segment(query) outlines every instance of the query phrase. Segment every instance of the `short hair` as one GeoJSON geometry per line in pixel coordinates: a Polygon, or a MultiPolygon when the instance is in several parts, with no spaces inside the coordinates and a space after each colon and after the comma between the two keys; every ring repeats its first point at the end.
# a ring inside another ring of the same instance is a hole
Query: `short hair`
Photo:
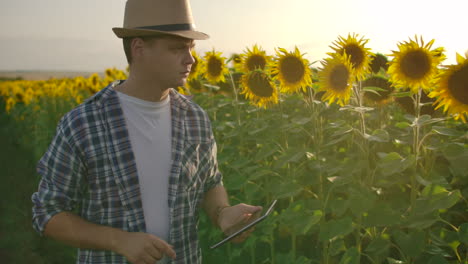
{"type": "Polygon", "coordinates": [[[131,44],[132,40],[136,38],[140,38],[145,42],[151,42],[155,40],[156,39],[162,38],[164,35],[157,35],[153,36],[149,36],[131,37],[126,37],[122,39],[124,51],[129,65],[132,63],[133,57],[131,51],[131,44]]]}

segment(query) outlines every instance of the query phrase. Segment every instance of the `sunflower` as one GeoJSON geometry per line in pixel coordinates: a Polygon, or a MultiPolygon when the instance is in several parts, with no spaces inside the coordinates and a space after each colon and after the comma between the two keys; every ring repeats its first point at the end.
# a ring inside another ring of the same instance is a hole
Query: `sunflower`
{"type": "Polygon", "coordinates": [[[311,71],[309,67],[309,61],[303,57],[296,46],[294,52],[287,52],[284,48],[279,48],[276,52],[276,56],[275,60],[271,64],[271,74],[275,77],[273,78],[280,82],[280,88],[282,92],[289,93],[293,93],[298,92],[301,88],[305,91],[307,87],[312,85],[311,71]]]}
{"type": "Polygon", "coordinates": [[[241,71],[242,67],[242,60],[241,55],[237,53],[233,53],[229,59],[232,63],[232,67],[237,71],[241,71]]]}
{"type": "MultiPolygon", "coordinates": [[[[365,44],[367,44],[368,40],[362,37],[358,39],[359,35],[353,33],[353,35],[348,34],[348,36],[346,39],[340,36],[339,36],[338,40],[333,43],[334,47],[330,46],[335,52],[341,55],[346,54],[350,57],[350,60],[352,64],[352,68],[353,74],[358,80],[362,80],[370,71],[370,64],[372,60],[373,53],[371,53],[369,48],[365,48],[365,44]]],[[[332,52],[327,54],[332,55],[332,52]]]]}
{"type": "Polygon", "coordinates": [[[375,74],[379,73],[382,68],[385,72],[388,70],[388,58],[384,55],[380,53],[377,53],[372,56],[372,61],[370,65],[370,67],[373,73],[375,74]]]}
{"type": "Polygon", "coordinates": [[[435,104],[437,104],[436,109],[443,107],[443,111],[453,115],[456,120],[460,119],[466,123],[468,114],[468,51],[464,59],[464,57],[458,53],[456,54],[457,64],[447,66],[440,72],[438,83],[438,88],[429,93],[429,97],[433,98],[437,97],[435,104]]]}
{"type": "Polygon", "coordinates": [[[190,74],[189,72],[188,80],[192,80],[197,78],[201,75],[203,71],[204,63],[195,50],[192,50],[191,53],[194,59],[194,63],[192,64],[190,74]]]}
{"type": "Polygon", "coordinates": [[[260,46],[260,48],[256,45],[254,45],[251,51],[248,47],[246,52],[240,55],[241,57],[242,66],[241,71],[246,72],[246,73],[252,71],[256,69],[259,69],[264,70],[267,65],[271,59],[271,57],[266,55],[266,53],[260,46]]]}
{"type": "Polygon", "coordinates": [[[322,101],[329,101],[327,102],[332,103],[336,100],[338,104],[342,106],[346,104],[349,100],[351,94],[352,88],[353,77],[352,72],[352,64],[349,58],[345,52],[342,56],[341,54],[337,53],[326,59],[322,63],[323,67],[319,73],[319,91],[325,91],[322,97],[322,101]]]}
{"type": "Polygon", "coordinates": [[[228,69],[226,66],[225,62],[226,58],[221,56],[223,54],[220,52],[216,52],[214,49],[213,51],[205,53],[204,59],[206,63],[206,67],[204,75],[207,80],[213,83],[221,82],[225,82],[225,74],[228,74],[228,69]]]}
{"type": "Polygon", "coordinates": [[[413,93],[417,93],[420,88],[427,90],[430,88],[437,71],[437,67],[440,62],[444,60],[445,56],[440,54],[440,49],[430,50],[435,40],[432,40],[425,45],[421,37],[419,42],[415,35],[415,41],[412,40],[398,44],[399,51],[393,51],[393,58],[389,66],[388,72],[390,75],[390,80],[396,88],[402,88],[409,87],[413,93]]]}
{"type": "Polygon", "coordinates": [[[241,94],[244,94],[246,98],[252,101],[257,106],[266,108],[269,105],[273,103],[275,104],[278,103],[278,94],[273,82],[265,72],[260,70],[255,70],[243,75],[241,79],[242,89],[241,94]]]}
{"type": "Polygon", "coordinates": [[[374,102],[378,104],[384,104],[388,102],[390,98],[390,94],[393,92],[394,88],[388,80],[387,78],[380,76],[375,75],[377,76],[368,77],[366,80],[362,81],[361,86],[365,88],[366,87],[372,87],[379,88],[379,90],[375,93],[367,91],[364,94],[365,98],[370,101],[374,102]]]}

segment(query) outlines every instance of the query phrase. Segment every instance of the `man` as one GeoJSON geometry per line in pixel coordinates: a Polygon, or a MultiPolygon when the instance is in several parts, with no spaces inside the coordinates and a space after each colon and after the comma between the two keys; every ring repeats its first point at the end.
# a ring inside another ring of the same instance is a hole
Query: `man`
{"type": "MultiPolygon", "coordinates": [[[[194,30],[190,7],[187,0],[127,0],[123,28],[114,28],[114,33],[124,40],[124,47],[131,71],[127,80],[114,82],[65,115],[58,124],[56,134],[49,148],[38,164],[38,171],[42,176],[38,191],[33,194],[33,226],[40,233],[78,248],[77,263],[197,263],[201,263],[201,252],[198,244],[197,221],[199,206],[203,207],[213,223],[224,231],[249,219],[260,207],[241,204],[230,207],[216,160],[216,146],[208,116],[200,107],[171,88],[184,85],[194,60],[191,54],[195,39],[207,39],[208,35],[194,30]],[[71,213],[77,206],[81,209],[78,214],[71,213]]],[[[249,232],[245,233],[238,241],[245,239],[249,232]]]]}

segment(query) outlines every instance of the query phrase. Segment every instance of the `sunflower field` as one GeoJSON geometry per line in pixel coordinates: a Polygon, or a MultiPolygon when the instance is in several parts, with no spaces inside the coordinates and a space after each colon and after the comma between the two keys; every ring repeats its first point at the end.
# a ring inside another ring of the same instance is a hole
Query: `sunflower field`
{"type": "MultiPolygon", "coordinates": [[[[208,248],[222,237],[221,231],[212,228],[206,214],[200,214],[200,234],[204,263],[291,263],[353,264],[357,263],[418,264],[468,263],[468,54],[456,54],[456,64],[443,64],[446,57],[444,48],[435,46],[435,40],[425,42],[420,35],[397,44],[391,54],[374,53],[367,45],[368,40],[357,34],[350,34],[331,43],[327,58],[310,63],[297,47],[292,50],[278,48],[270,55],[257,44],[227,58],[214,49],[202,55],[193,51],[194,61],[186,86],[176,88],[190,97],[204,108],[210,116],[218,146],[218,160],[232,204],[243,203],[266,206],[274,199],[279,199],[274,212],[258,226],[246,242],[239,244],[228,243],[214,250],[208,248]]],[[[33,168],[53,137],[57,123],[61,116],[113,81],[127,78],[128,71],[108,68],[103,75],[38,81],[12,80],[0,81],[0,91],[2,154],[2,195],[0,229],[0,256],[11,263],[72,263],[75,250],[36,235],[31,228],[31,194],[36,190],[39,179],[33,168]]]]}

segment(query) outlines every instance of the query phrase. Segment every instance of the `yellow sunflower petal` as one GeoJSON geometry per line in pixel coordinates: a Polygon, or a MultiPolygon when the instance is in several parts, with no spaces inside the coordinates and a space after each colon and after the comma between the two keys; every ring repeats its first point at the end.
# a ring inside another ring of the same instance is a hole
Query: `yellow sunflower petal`
{"type": "Polygon", "coordinates": [[[319,91],[325,91],[325,93],[322,97],[322,100],[332,103],[336,100],[339,105],[343,106],[348,103],[351,95],[353,79],[354,77],[352,73],[352,65],[350,59],[345,52],[342,56],[341,54],[337,53],[333,55],[333,56],[322,61],[323,68],[319,72],[319,91]]]}
{"type": "Polygon", "coordinates": [[[436,89],[429,94],[429,97],[437,98],[435,104],[437,105],[436,109],[443,107],[443,111],[453,116],[455,120],[461,119],[464,122],[466,122],[466,115],[468,115],[468,54],[465,58],[457,53],[457,64],[446,66],[441,72],[439,76],[436,89]]]}
{"type": "Polygon", "coordinates": [[[388,72],[390,75],[390,80],[396,88],[405,88],[409,87],[414,94],[421,88],[427,91],[432,87],[438,70],[437,67],[445,58],[442,52],[444,48],[439,48],[431,50],[434,40],[432,40],[425,45],[421,37],[419,41],[416,35],[415,41],[410,39],[410,41],[397,44],[399,51],[393,51],[393,58],[390,62],[388,72]]]}
{"type": "Polygon", "coordinates": [[[265,108],[272,104],[278,104],[278,93],[273,81],[269,78],[268,74],[263,71],[259,70],[255,70],[243,75],[241,81],[241,85],[242,89],[241,94],[244,94],[247,99],[251,100],[254,105],[265,108]]]}
{"type": "Polygon", "coordinates": [[[271,63],[271,73],[274,77],[274,79],[279,81],[280,85],[281,92],[290,93],[295,93],[301,90],[306,91],[307,87],[312,85],[312,78],[311,76],[312,72],[309,66],[308,60],[304,58],[297,47],[295,47],[295,50],[291,52],[286,51],[284,48],[278,48],[276,51],[276,55],[275,59],[271,63]]]}
{"type": "Polygon", "coordinates": [[[217,52],[214,50],[210,52],[206,52],[204,58],[206,64],[204,65],[206,66],[204,74],[205,78],[212,83],[223,82],[225,82],[225,77],[229,72],[225,62],[226,58],[222,57],[222,53],[221,52],[217,52]]]}
{"type": "MultiPolygon", "coordinates": [[[[345,54],[349,57],[352,64],[352,68],[353,74],[359,80],[364,79],[367,74],[371,72],[370,63],[372,62],[374,54],[370,50],[370,49],[365,47],[365,43],[366,45],[369,40],[362,37],[358,40],[359,34],[352,33],[354,34],[348,34],[348,37],[346,38],[339,36],[338,40],[333,43],[334,46],[330,46],[335,52],[341,55],[345,54]]],[[[328,55],[333,55],[333,53],[328,53],[328,55]]]]}

